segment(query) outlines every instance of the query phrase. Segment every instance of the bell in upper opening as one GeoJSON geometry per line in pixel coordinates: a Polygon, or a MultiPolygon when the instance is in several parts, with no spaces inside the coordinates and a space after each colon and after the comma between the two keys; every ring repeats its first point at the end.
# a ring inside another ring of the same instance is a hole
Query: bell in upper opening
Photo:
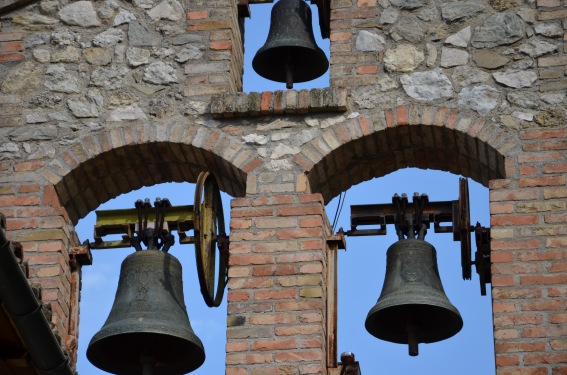
{"type": "Polygon", "coordinates": [[[368,332],[379,339],[396,343],[408,344],[410,356],[418,356],[418,343],[430,343],[444,340],[451,337],[460,331],[463,325],[463,321],[459,312],[449,301],[444,291],[438,272],[435,248],[429,243],[421,239],[400,239],[387,250],[387,267],[382,291],[376,304],[367,315],[365,326],[368,332]]]}
{"type": "Polygon", "coordinates": [[[267,79],[278,82],[285,82],[288,89],[293,88],[293,83],[310,81],[323,75],[328,69],[329,63],[325,54],[316,44],[313,32],[311,10],[304,0],[280,0],[272,7],[270,28],[266,43],[257,52],[253,60],[252,65],[257,74],[267,79]]]}
{"type": "Polygon", "coordinates": [[[114,374],[127,375],[151,374],[156,375],[177,375],[189,373],[201,366],[205,359],[205,352],[201,341],[192,330],[186,311],[182,286],[182,268],[180,262],[173,256],[165,252],[156,250],[144,250],[130,254],[122,263],[116,296],[110,314],[100,331],[91,339],[86,353],[90,363],[103,370],[114,374]]]}

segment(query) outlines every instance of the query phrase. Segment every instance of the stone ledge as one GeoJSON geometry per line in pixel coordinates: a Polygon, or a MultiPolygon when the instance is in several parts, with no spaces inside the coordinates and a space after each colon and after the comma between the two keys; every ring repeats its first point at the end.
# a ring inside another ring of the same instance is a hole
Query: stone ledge
{"type": "Polygon", "coordinates": [[[347,88],[324,88],[326,89],[296,90],[288,90],[284,91],[280,90],[272,92],[267,91],[261,93],[253,92],[248,94],[244,93],[232,94],[224,94],[216,95],[211,98],[211,113],[214,118],[227,118],[249,116],[260,116],[290,114],[302,114],[328,112],[343,112],[347,110],[347,88]]]}

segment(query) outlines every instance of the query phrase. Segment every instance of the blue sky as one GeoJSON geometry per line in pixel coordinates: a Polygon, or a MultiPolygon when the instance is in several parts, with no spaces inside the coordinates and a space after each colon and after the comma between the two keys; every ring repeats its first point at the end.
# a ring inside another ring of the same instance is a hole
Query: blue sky
{"type": "MultiPolygon", "coordinates": [[[[339,352],[352,351],[360,362],[363,374],[404,375],[408,374],[431,375],[454,374],[465,375],[494,374],[494,364],[491,303],[490,296],[480,297],[478,278],[473,267],[473,281],[462,281],[460,265],[460,243],[452,241],[451,234],[434,234],[431,229],[426,239],[436,247],[440,274],[447,295],[463,316],[464,328],[455,336],[442,342],[420,346],[420,356],[411,358],[407,354],[407,346],[381,341],[366,332],[364,324],[367,313],[374,305],[381,291],[385,270],[386,249],[397,240],[392,227],[388,229],[388,235],[379,237],[347,237],[347,251],[339,252],[339,325],[338,332],[339,352]]],[[[78,371],[82,375],[104,374],[89,363],[84,354],[91,337],[101,328],[109,313],[117,286],[121,262],[133,249],[94,251],[94,264],[83,269],[78,371]]],[[[394,193],[428,193],[430,201],[458,200],[458,176],[446,172],[412,169],[404,169],[391,174],[356,185],[347,191],[345,204],[336,227],[349,228],[350,204],[390,203],[394,193]]],[[[185,301],[193,329],[203,342],[207,358],[203,366],[191,374],[206,375],[224,375],[226,314],[226,301],[218,308],[207,308],[199,292],[193,245],[176,245],[169,251],[183,264],[185,301]]],[[[268,91],[285,89],[285,84],[268,81],[257,76],[250,66],[255,52],[264,44],[269,24],[270,5],[252,5],[252,18],[246,21],[246,45],[244,91],[268,91]]],[[[192,204],[194,184],[185,183],[157,185],[122,195],[102,205],[99,209],[132,208],[136,199],[167,197],[175,205],[192,204]]],[[[488,189],[470,180],[471,224],[479,222],[484,226],[489,226],[488,189]]],[[[77,229],[81,242],[93,238],[92,233],[96,218],[93,212],[79,222],[77,229]]],[[[295,85],[295,89],[328,87],[328,74],[314,81],[295,85]]],[[[329,40],[321,41],[315,6],[314,11],[314,30],[319,46],[329,54],[329,40]]],[[[327,215],[332,223],[336,210],[337,198],[327,204],[327,215]]],[[[230,196],[222,194],[227,228],[229,218],[230,196]]]]}

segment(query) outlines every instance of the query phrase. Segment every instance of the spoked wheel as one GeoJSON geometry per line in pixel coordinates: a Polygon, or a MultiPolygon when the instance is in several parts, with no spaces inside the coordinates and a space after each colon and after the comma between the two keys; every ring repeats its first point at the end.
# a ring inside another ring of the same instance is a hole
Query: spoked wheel
{"type": "Polygon", "coordinates": [[[196,263],[201,292],[208,307],[218,307],[222,301],[228,277],[228,237],[226,236],[222,203],[219,189],[215,177],[208,172],[201,172],[198,178],[195,191],[194,212],[194,228],[196,263]],[[216,293],[215,292],[215,266],[217,249],[219,254],[216,293]]]}

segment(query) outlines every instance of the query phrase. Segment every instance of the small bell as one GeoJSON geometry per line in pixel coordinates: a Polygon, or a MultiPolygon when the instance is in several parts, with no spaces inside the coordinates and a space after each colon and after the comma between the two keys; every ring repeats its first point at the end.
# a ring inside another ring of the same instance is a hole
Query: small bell
{"type": "Polygon", "coordinates": [[[329,63],[325,53],[317,46],[313,35],[311,10],[304,0],[280,0],[272,7],[270,29],[266,43],[257,52],[252,63],[254,71],[261,76],[267,79],[278,82],[285,82],[288,89],[293,88],[293,83],[310,81],[321,76],[327,71],[329,63]]]}
{"type": "Polygon", "coordinates": [[[182,286],[182,270],[180,262],[173,256],[165,252],[156,250],[144,250],[131,254],[122,262],[116,297],[107,320],[99,332],[91,339],[87,351],[87,357],[92,364],[107,372],[123,375],[178,375],[188,373],[200,367],[206,358],[202,343],[192,330],[186,311],[182,286]]]}
{"type": "Polygon", "coordinates": [[[458,311],[449,301],[444,291],[438,272],[435,248],[429,243],[421,239],[402,239],[391,245],[387,252],[387,268],[383,288],[377,303],[370,311],[366,319],[365,326],[369,333],[382,340],[409,345],[409,355],[418,356],[418,344],[441,341],[451,337],[460,331],[463,325],[463,321],[458,311]]]}

